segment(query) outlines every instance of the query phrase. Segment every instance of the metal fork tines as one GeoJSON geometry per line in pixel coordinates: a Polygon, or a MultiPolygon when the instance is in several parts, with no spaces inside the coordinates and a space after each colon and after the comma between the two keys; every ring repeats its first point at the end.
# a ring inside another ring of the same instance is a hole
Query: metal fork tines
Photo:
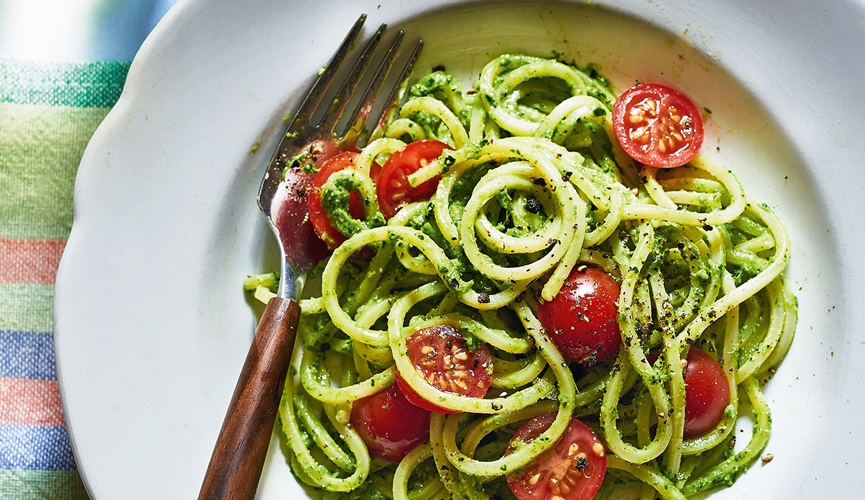
{"type": "MultiPolygon", "coordinates": [[[[356,121],[365,121],[371,111],[379,92],[384,85],[404,36],[404,32],[400,30],[393,38],[389,46],[385,49],[383,57],[373,71],[367,71],[383,38],[386,25],[382,24],[369,40],[336,92],[317,127],[326,131],[330,128],[338,139],[344,138],[348,127],[356,125],[356,121]],[[371,73],[372,77],[368,82],[366,89],[362,94],[357,91],[364,76],[371,73]],[[345,114],[350,104],[356,104],[350,114],[345,114]],[[363,96],[354,103],[351,98],[358,95],[363,96]],[[340,130],[336,129],[338,124],[346,125],[340,130]]],[[[322,93],[319,100],[315,103],[315,96],[311,93],[298,111],[297,119],[314,123],[314,116],[322,110],[328,90],[337,84],[336,79],[342,62],[356,37],[365,18],[361,17],[356,24],[321,76],[323,85],[329,86],[322,93]]],[[[397,81],[403,82],[412,68],[416,56],[421,46],[419,41],[413,54],[409,59],[397,81]]],[[[392,88],[386,99],[388,101],[397,95],[401,89],[398,85],[392,88]]],[[[294,131],[290,125],[289,132],[300,132],[301,124],[294,131]]]]}
{"type": "Polygon", "coordinates": [[[260,188],[259,203],[281,245],[283,267],[278,296],[293,297],[302,289],[305,273],[318,260],[310,249],[323,244],[314,237],[307,239],[297,234],[309,234],[305,201],[293,192],[304,192],[312,181],[289,168],[299,157],[320,167],[324,160],[354,146],[362,146],[371,135],[380,133],[402,98],[423,44],[419,39],[401,58],[399,51],[405,35],[400,30],[382,47],[386,25],[382,24],[353,59],[351,64],[345,64],[360,34],[366,16],[362,15],[355,23],[301,104],[274,154],[260,188]],[[292,183],[285,177],[290,174],[292,183]]]}
{"type": "MultiPolygon", "coordinates": [[[[383,50],[378,50],[387,27],[383,23],[370,38],[347,72],[343,63],[351,51],[362,29],[366,16],[362,15],[358,19],[328,63],[299,107],[286,131],[286,137],[279,145],[268,169],[270,173],[280,172],[290,160],[303,150],[326,155],[335,148],[344,149],[356,142],[360,145],[377,128],[382,127],[388,116],[398,105],[423,45],[421,40],[415,41],[401,67],[393,67],[405,34],[402,30],[398,31],[383,50]],[[391,83],[389,92],[382,93],[386,83],[391,83]],[[379,59],[375,66],[369,67],[377,55],[379,59]],[[362,82],[366,84],[362,92],[357,92],[362,82]],[[394,78],[394,68],[400,72],[394,78]],[[369,118],[374,108],[378,112],[369,118]]],[[[279,181],[279,175],[269,175],[261,185],[260,205],[269,217],[269,205],[279,181]]]]}

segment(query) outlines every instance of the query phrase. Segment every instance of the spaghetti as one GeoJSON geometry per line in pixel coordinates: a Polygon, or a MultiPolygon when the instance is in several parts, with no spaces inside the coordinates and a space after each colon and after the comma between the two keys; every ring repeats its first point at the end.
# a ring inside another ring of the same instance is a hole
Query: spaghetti
{"type": "MultiPolygon", "coordinates": [[[[557,441],[574,417],[594,428],[606,448],[609,472],[599,495],[605,495],[628,483],[645,498],[681,499],[732,481],[761,454],[769,436],[770,413],[759,384],[783,360],[796,326],[796,300],[783,286],[791,246],[782,224],[767,206],[750,197],[728,169],[700,155],[685,166],[667,170],[635,165],[616,142],[610,115],[615,97],[598,73],[553,60],[520,55],[503,55],[487,63],[476,85],[467,90],[452,76],[438,71],[421,78],[389,127],[360,152],[354,168],[335,173],[322,188],[322,196],[348,188],[357,193],[367,217],[342,225],[334,214],[331,219],[348,237],[321,266],[321,292],[301,301],[302,315],[295,355],[280,410],[280,424],[288,444],[288,461],[299,480],[330,495],[417,500],[513,498],[506,482],[557,441]],[[568,363],[537,317],[539,304],[555,298],[575,266],[593,265],[614,276],[620,287],[617,303],[622,346],[612,359],[589,366],[568,363]],[[397,375],[420,397],[448,411],[430,416],[429,440],[413,448],[396,465],[373,457],[350,419],[353,403],[393,386],[397,375]],[[448,325],[462,333],[469,348],[483,346],[492,353],[491,390],[485,397],[468,397],[443,389],[423,376],[409,357],[407,338],[430,325],[448,325]],[[370,171],[407,143],[432,138],[452,147],[408,177],[412,187],[437,178],[439,184],[431,198],[408,203],[383,224],[370,171]],[[722,365],[730,397],[721,421],[699,436],[685,438],[684,358],[695,345],[722,365]],[[506,446],[519,424],[543,414],[554,414],[551,424],[537,438],[506,453],[506,446]],[[733,430],[745,407],[754,409],[752,438],[735,450],[733,430]]],[[[247,278],[246,286],[265,302],[276,284],[259,276],[247,278]]]]}

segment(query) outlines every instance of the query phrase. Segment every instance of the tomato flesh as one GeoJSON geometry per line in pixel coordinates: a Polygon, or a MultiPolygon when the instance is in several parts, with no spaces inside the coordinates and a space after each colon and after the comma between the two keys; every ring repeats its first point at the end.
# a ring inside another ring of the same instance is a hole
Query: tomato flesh
{"type": "MultiPolygon", "coordinates": [[[[355,162],[360,153],[352,151],[346,151],[333,156],[323,164],[314,177],[308,199],[309,218],[316,233],[329,248],[334,249],[347,239],[336,227],[331,224],[324,212],[321,202],[321,194],[322,188],[332,174],[345,169],[355,168],[355,162]]],[[[365,220],[365,213],[362,205],[356,194],[352,193],[349,198],[349,212],[352,217],[361,220],[365,220]]],[[[369,173],[375,182],[380,166],[373,164],[369,173]]]]}
{"type": "Polygon", "coordinates": [[[377,184],[377,196],[381,212],[387,218],[392,218],[401,207],[410,203],[430,198],[436,190],[440,177],[439,175],[415,187],[411,186],[408,181],[408,176],[432,162],[438,159],[444,150],[453,148],[444,143],[436,140],[421,140],[410,143],[392,155],[383,166],[377,184]]]}
{"type": "Polygon", "coordinates": [[[396,385],[394,385],[382,391],[357,401],[353,404],[350,419],[352,426],[356,429],[367,446],[371,455],[396,464],[419,444],[429,439],[430,413],[410,403],[396,385]]]}
{"type": "MultiPolygon", "coordinates": [[[[492,359],[489,349],[485,346],[469,351],[460,332],[450,325],[435,325],[415,331],[406,340],[409,359],[417,373],[432,385],[442,391],[468,397],[483,398],[491,384],[492,366],[492,359]]],[[[440,413],[458,413],[453,410],[447,409],[425,399],[413,389],[397,371],[396,376],[397,383],[410,402],[424,409],[440,413]]]]}
{"type": "Polygon", "coordinates": [[[698,110],[688,97],[676,90],[659,84],[645,83],[629,88],[616,101],[613,111],[613,126],[618,140],[629,156],[644,164],[660,168],[670,168],[680,166],[692,160],[701,147],[704,134],[702,120],[698,110]]]}
{"type": "MultiPolygon", "coordinates": [[[[519,500],[552,500],[558,498],[565,500],[588,500],[594,498],[602,483],[606,472],[606,451],[595,433],[588,426],[573,418],[561,438],[550,448],[537,457],[527,466],[517,473],[506,476],[508,485],[519,500]]],[[[535,439],[552,424],[556,414],[546,414],[534,418],[525,423],[515,434],[508,446],[506,453],[513,451],[517,440],[527,444],[535,439]]]]}
{"type": "Polygon", "coordinates": [[[682,375],[686,386],[686,397],[684,431],[684,437],[689,438],[702,435],[715,428],[724,416],[724,412],[730,401],[729,387],[723,370],[719,363],[706,352],[696,347],[691,347],[686,358],[687,364],[682,375]]]}
{"type": "Polygon", "coordinates": [[[621,337],[617,318],[618,314],[617,302],[620,290],[618,282],[609,274],[597,267],[578,264],[571,272],[557,295],[550,301],[541,303],[538,308],[539,320],[567,360],[590,366],[603,361],[616,354],[621,344],[621,337]]]}

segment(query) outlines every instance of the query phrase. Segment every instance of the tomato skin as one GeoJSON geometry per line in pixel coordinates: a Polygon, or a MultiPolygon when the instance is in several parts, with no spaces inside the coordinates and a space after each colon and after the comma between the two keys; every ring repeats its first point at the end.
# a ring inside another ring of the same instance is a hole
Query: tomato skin
{"type": "Polygon", "coordinates": [[[274,222],[279,231],[279,236],[286,251],[286,257],[301,268],[311,268],[318,262],[328,256],[331,252],[315,231],[310,219],[307,215],[309,211],[309,193],[315,176],[299,168],[293,167],[284,169],[283,176],[283,183],[286,188],[286,197],[282,200],[281,207],[275,215],[274,222]]]}
{"type": "Polygon", "coordinates": [[[730,402],[729,386],[723,369],[717,361],[704,351],[696,347],[690,347],[686,360],[687,364],[682,375],[686,386],[686,397],[684,431],[684,437],[689,438],[702,435],[715,428],[722,419],[726,408],[730,402]]]}
{"type": "MultiPolygon", "coordinates": [[[[461,333],[450,325],[436,325],[415,331],[406,340],[409,358],[418,374],[442,391],[457,394],[462,396],[480,398],[484,397],[491,384],[492,376],[492,358],[488,348],[484,345],[472,351],[468,350],[461,333]]],[[[397,383],[409,401],[423,409],[440,413],[452,414],[458,412],[440,406],[425,399],[412,389],[397,371],[396,376],[397,383]]]]}
{"type": "Polygon", "coordinates": [[[671,168],[683,165],[693,159],[702,145],[704,133],[702,119],[698,110],[688,97],[676,90],[659,84],[643,83],[630,88],[621,95],[615,103],[612,116],[615,133],[619,142],[628,155],[641,163],[658,168],[671,168]]]}
{"type": "Polygon", "coordinates": [[[377,196],[381,212],[388,219],[394,216],[399,209],[405,204],[430,198],[436,190],[440,177],[439,175],[413,188],[409,185],[407,177],[421,168],[438,159],[445,149],[454,149],[444,143],[436,140],[420,140],[408,144],[396,152],[387,160],[382,168],[377,185],[377,196]]]}
{"type": "MultiPolygon", "coordinates": [[[[323,210],[321,202],[321,192],[322,188],[332,174],[348,168],[355,168],[355,162],[360,153],[352,151],[345,151],[332,157],[323,164],[314,177],[308,199],[309,218],[316,233],[326,244],[330,249],[334,249],[346,240],[345,236],[331,224],[323,210]]],[[[365,213],[362,205],[356,194],[352,193],[349,199],[349,212],[355,219],[365,220],[365,213]]],[[[380,168],[377,164],[373,163],[370,170],[370,176],[375,181],[380,168]]]]}
{"type": "MultiPolygon", "coordinates": [[[[605,476],[607,465],[605,449],[597,436],[590,428],[578,420],[572,419],[562,436],[553,446],[537,457],[523,469],[506,477],[509,487],[519,500],[550,500],[557,497],[566,500],[588,500],[593,498],[599,490],[605,476]]],[[[519,440],[525,443],[531,442],[550,426],[555,418],[555,414],[544,414],[528,421],[515,433],[505,453],[513,452],[515,440],[519,440]]]]}
{"type": "Polygon", "coordinates": [[[618,322],[618,313],[617,302],[620,290],[618,282],[610,275],[596,266],[577,265],[571,272],[557,295],[550,301],[541,303],[538,308],[539,320],[567,360],[590,366],[603,361],[616,354],[621,344],[621,337],[618,322]]]}
{"type": "Polygon", "coordinates": [[[429,439],[430,413],[410,403],[396,385],[394,385],[382,391],[357,401],[353,404],[350,419],[351,425],[356,429],[367,446],[371,455],[396,464],[419,444],[429,439]]]}

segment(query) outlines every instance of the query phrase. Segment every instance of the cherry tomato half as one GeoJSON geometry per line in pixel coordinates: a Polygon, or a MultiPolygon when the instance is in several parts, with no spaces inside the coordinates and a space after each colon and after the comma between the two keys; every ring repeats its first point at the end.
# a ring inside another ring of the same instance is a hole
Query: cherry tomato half
{"type": "Polygon", "coordinates": [[[634,159],[644,164],[660,168],[670,168],[680,166],[694,158],[702,144],[704,131],[701,117],[697,108],[685,95],[674,89],[659,84],[645,83],[629,88],[615,102],[612,116],[615,133],[624,150],[634,159]]]}
{"type": "MultiPolygon", "coordinates": [[[[436,325],[415,331],[406,340],[409,359],[420,376],[442,391],[457,394],[462,396],[480,398],[484,397],[491,384],[492,364],[491,354],[486,346],[482,346],[472,351],[468,350],[460,332],[450,325],[436,325]]],[[[441,413],[457,413],[456,411],[444,408],[425,399],[415,392],[397,371],[396,377],[397,383],[410,402],[424,409],[441,413]]]]}
{"type": "MultiPolygon", "coordinates": [[[[309,217],[315,231],[322,240],[326,243],[329,248],[334,249],[346,240],[345,236],[331,224],[323,210],[321,202],[321,189],[332,174],[347,168],[355,168],[355,162],[360,153],[347,150],[332,157],[324,163],[316,174],[308,198],[309,217]]],[[[349,199],[349,213],[354,217],[361,220],[365,219],[365,214],[361,203],[356,194],[352,193],[349,199]]],[[[374,162],[369,172],[374,182],[381,168],[374,162]]]]}
{"type": "Polygon", "coordinates": [[[603,361],[616,354],[621,344],[621,338],[617,319],[618,315],[617,302],[620,290],[619,284],[613,277],[597,267],[578,264],[572,271],[559,292],[551,301],[541,303],[538,308],[539,320],[550,335],[565,358],[571,361],[590,366],[603,361]]]}
{"type": "MultiPolygon", "coordinates": [[[[607,468],[606,451],[595,433],[588,426],[573,418],[561,438],[550,448],[537,457],[527,466],[516,474],[506,476],[508,485],[519,500],[551,500],[557,498],[565,500],[588,500],[594,498],[603,481],[607,468]]],[[[546,414],[534,418],[525,423],[515,434],[505,453],[513,452],[515,440],[519,440],[525,443],[531,442],[550,426],[555,418],[555,414],[546,414]]]]}
{"type": "Polygon", "coordinates": [[[716,427],[723,417],[724,412],[730,401],[729,387],[723,370],[718,362],[704,351],[696,347],[691,347],[686,358],[687,364],[682,375],[686,386],[686,397],[684,431],[684,437],[689,438],[702,435],[716,427]]]}
{"type": "Polygon", "coordinates": [[[396,464],[419,444],[429,439],[430,413],[410,403],[396,385],[394,385],[382,391],[357,401],[353,404],[350,419],[351,425],[356,429],[367,446],[371,455],[396,464]]]}
{"type": "Polygon", "coordinates": [[[382,168],[377,185],[377,196],[381,212],[387,218],[392,218],[402,206],[417,201],[428,199],[435,193],[440,177],[435,177],[413,188],[408,181],[408,176],[437,159],[445,149],[453,149],[445,143],[435,140],[420,140],[408,144],[390,157],[382,168]]]}
{"type": "Polygon", "coordinates": [[[311,268],[319,261],[328,256],[331,252],[316,232],[308,216],[309,210],[308,196],[314,179],[314,175],[298,167],[292,167],[284,169],[283,176],[283,183],[286,188],[286,195],[282,202],[281,207],[275,215],[274,223],[279,230],[279,234],[286,252],[287,258],[301,268],[311,268]]]}

